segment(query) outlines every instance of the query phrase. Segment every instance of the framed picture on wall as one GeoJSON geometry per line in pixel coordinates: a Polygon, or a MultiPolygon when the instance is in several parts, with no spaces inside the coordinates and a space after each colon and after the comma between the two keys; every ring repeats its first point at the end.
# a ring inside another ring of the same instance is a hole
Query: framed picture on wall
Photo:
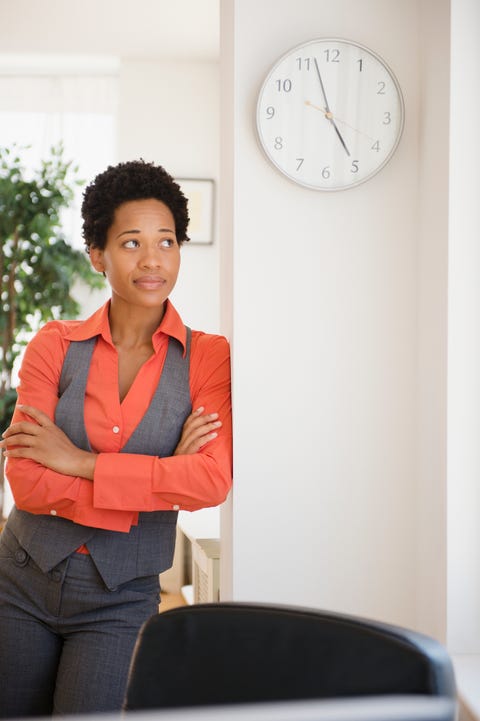
{"type": "Polygon", "coordinates": [[[175,178],[188,200],[188,207],[190,219],[188,233],[191,244],[211,244],[213,241],[213,221],[214,199],[214,181],[209,179],[175,178]]]}

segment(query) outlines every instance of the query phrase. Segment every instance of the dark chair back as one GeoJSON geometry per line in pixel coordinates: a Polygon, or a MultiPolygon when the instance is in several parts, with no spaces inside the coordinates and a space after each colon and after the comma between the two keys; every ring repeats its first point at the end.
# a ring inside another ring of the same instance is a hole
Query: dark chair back
{"type": "Polygon", "coordinates": [[[243,603],[216,603],[177,608],[152,617],[141,630],[132,661],[125,705],[126,710],[284,700],[333,698],[371,695],[414,694],[455,697],[454,674],[448,654],[441,644],[424,635],[395,626],[340,614],[294,607],[243,603]]]}

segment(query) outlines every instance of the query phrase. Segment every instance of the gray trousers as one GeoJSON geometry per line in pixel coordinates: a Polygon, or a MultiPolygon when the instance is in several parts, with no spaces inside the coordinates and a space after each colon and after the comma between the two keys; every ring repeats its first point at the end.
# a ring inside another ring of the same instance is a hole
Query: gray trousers
{"type": "Polygon", "coordinates": [[[107,590],[90,556],[74,553],[47,574],[43,573],[19,544],[15,536],[6,528],[0,535],[0,717],[9,718],[41,715],[116,711],[122,707],[131,656],[139,630],[144,621],[158,611],[159,595],[158,575],[133,580],[112,591],[107,590]]]}

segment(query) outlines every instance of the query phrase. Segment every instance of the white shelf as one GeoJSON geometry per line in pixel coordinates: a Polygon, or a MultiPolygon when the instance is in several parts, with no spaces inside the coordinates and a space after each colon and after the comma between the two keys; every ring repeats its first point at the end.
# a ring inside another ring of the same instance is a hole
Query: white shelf
{"type": "Polygon", "coordinates": [[[193,585],[189,584],[191,585],[188,585],[182,586],[181,590],[181,594],[188,605],[192,605],[194,601],[194,596],[193,585]]]}
{"type": "Polygon", "coordinates": [[[186,536],[192,541],[198,538],[220,538],[220,511],[218,507],[213,508],[207,508],[192,512],[181,511],[179,514],[178,525],[186,536]]]}

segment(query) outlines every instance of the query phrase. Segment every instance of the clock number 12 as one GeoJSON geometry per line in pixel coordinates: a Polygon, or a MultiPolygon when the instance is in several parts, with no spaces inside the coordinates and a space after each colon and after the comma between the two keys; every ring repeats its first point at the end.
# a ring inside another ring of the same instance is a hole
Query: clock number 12
{"type": "Polygon", "coordinates": [[[335,49],[328,49],[324,50],[324,53],[326,57],[326,62],[329,63],[327,62],[339,63],[340,50],[333,48],[335,49]]]}

